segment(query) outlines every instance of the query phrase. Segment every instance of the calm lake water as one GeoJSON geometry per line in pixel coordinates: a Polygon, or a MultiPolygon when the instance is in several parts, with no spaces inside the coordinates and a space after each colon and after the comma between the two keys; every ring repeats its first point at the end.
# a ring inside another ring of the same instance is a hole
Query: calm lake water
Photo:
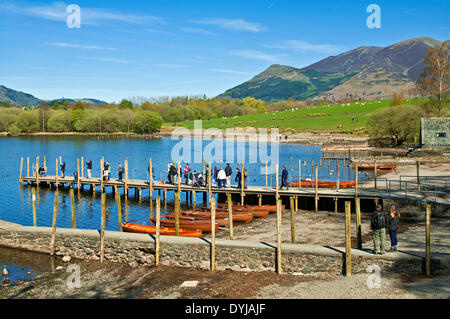
{"type": "MultiPolygon", "coordinates": [[[[24,158],[23,175],[26,175],[26,158],[30,156],[30,172],[38,154],[42,163],[45,154],[47,160],[48,174],[55,175],[56,158],[61,156],[66,163],[66,175],[71,176],[76,169],[78,158],[91,159],[94,165],[92,174],[96,177],[100,175],[99,165],[102,155],[111,165],[112,177],[117,179],[117,166],[120,161],[123,165],[125,157],[129,159],[129,178],[148,179],[147,169],[149,158],[153,159],[156,180],[166,180],[167,164],[171,162],[172,148],[180,141],[174,141],[169,138],[155,139],[105,139],[72,137],[68,138],[56,137],[31,137],[29,138],[0,138],[0,197],[0,219],[28,226],[33,225],[32,206],[32,187],[19,185],[20,157],[24,158]]],[[[286,144],[280,144],[280,168],[285,164],[290,172],[289,180],[298,180],[298,160],[307,161],[307,166],[302,168],[302,178],[314,178],[311,162],[313,158],[316,164],[323,155],[320,147],[286,144]]],[[[95,196],[86,191],[78,199],[75,195],[76,228],[99,229],[101,221],[100,216],[100,195],[98,187],[95,196]]],[[[142,190],[142,204],[134,199],[134,190],[130,190],[130,197],[127,201],[122,197],[122,221],[134,220],[142,224],[151,224],[148,196],[148,191],[142,190]]],[[[37,226],[51,227],[55,191],[40,186],[37,196],[37,226]]],[[[59,191],[57,227],[72,228],[69,190],[59,191]]],[[[107,188],[106,230],[118,230],[118,221],[117,206],[111,188],[107,188]]],[[[246,163],[249,177],[249,185],[265,185],[265,176],[260,173],[265,164],[246,163]]],[[[325,160],[319,174],[321,179],[335,180],[336,161],[331,161],[330,168],[325,160]]],[[[340,172],[341,180],[354,180],[355,172],[344,166],[341,160],[340,172]]],[[[168,192],[168,205],[166,211],[170,211],[174,193],[168,192]]],[[[202,171],[202,163],[190,165],[193,170],[202,171]]],[[[268,181],[275,185],[275,178],[273,174],[268,181]]],[[[214,163],[213,166],[224,167],[224,163],[214,163]]],[[[202,195],[198,194],[197,203],[201,203],[202,195]]],[[[240,164],[230,163],[234,170],[240,164]]],[[[184,208],[185,196],[182,196],[182,204],[184,208]]],[[[205,147],[211,141],[203,141],[205,147]]],[[[248,155],[249,144],[247,142],[246,147],[248,155]]],[[[234,181],[235,170],[232,179],[234,181]]]]}

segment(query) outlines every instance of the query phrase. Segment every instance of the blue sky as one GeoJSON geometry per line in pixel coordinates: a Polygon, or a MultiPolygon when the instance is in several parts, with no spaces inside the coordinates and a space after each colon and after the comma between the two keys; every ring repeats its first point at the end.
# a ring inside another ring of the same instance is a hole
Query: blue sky
{"type": "Polygon", "coordinates": [[[251,78],[273,64],[282,64],[301,68],[332,55],[336,55],[363,45],[386,46],[409,38],[428,36],[442,41],[450,38],[450,8],[448,0],[412,1],[364,1],[358,0],[336,1],[265,0],[251,1],[183,1],[173,0],[129,1],[99,0],[95,1],[75,0],[71,2],[0,0],[0,84],[32,94],[42,99],[69,98],[97,98],[108,102],[119,101],[123,98],[206,94],[210,98],[251,78]],[[373,3],[381,7],[381,29],[369,29],[365,22],[370,15],[365,9],[373,3]],[[68,28],[66,8],[70,4],[77,4],[81,9],[81,28],[68,28]]]}

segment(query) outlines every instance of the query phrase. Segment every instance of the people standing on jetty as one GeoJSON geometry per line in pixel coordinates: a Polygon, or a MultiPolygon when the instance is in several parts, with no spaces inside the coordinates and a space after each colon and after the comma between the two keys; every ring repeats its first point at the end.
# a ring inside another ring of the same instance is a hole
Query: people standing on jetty
{"type": "Polygon", "coordinates": [[[225,172],[221,167],[220,170],[219,169],[217,177],[218,179],[218,187],[221,188],[226,188],[226,183],[227,177],[225,172]]]}
{"type": "Polygon", "coordinates": [[[66,166],[66,164],[64,160],[62,164],[60,164],[61,174],[62,172],[62,178],[64,178],[66,166]]]}
{"type": "Polygon", "coordinates": [[[239,169],[240,168],[236,168],[236,173],[235,182],[238,182],[237,188],[242,188],[242,182],[241,184],[242,179],[242,175],[239,169]]]}
{"type": "Polygon", "coordinates": [[[78,181],[79,175],[78,177],[78,173],[76,170],[74,173],[74,178],[72,182],[72,185],[76,184],[78,181]]]}
{"type": "Polygon", "coordinates": [[[6,267],[6,265],[4,265],[2,275],[3,273],[3,281],[5,281],[9,279],[9,272],[6,267]]]}
{"type": "Polygon", "coordinates": [[[87,160],[89,161],[86,161],[87,170],[88,178],[92,178],[92,167],[93,165],[92,160],[87,160]]]}
{"type": "Polygon", "coordinates": [[[187,185],[189,181],[189,174],[191,171],[190,166],[189,168],[189,164],[186,163],[185,168],[184,166],[183,171],[185,179],[185,184],[187,185]]]}
{"type": "Polygon", "coordinates": [[[289,189],[288,182],[288,173],[289,175],[287,168],[286,170],[286,166],[283,166],[282,174],[281,179],[281,185],[280,190],[284,187],[286,187],[287,191],[289,189]]]}
{"type": "Polygon", "coordinates": [[[173,181],[173,176],[175,176],[177,175],[177,171],[174,165],[172,164],[174,163],[170,163],[168,166],[168,178],[169,184],[173,185],[174,184],[173,181]]]}
{"type": "Polygon", "coordinates": [[[383,210],[381,204],[378,204],[376,210],[372,213],[371,220],[371,228],[373,231],[374,254],[381,254],[381,255],[385,254],[386,229],[386,215],[383,210]]]}
{"type": "Polygon", "coordinates": [[[122,181],[123,177],[123,174],[125,170],[123,166],[122,167],[121,163],[118,163],[118,173],[119,177],[118,181],[122,181]]]}
{"type": "Polygon", "coordinates": [[[39,175],[42,176],[46,176],[46,171],[43,165],[39,168],[39,175]]]}
{"type": "Polygon", "coordinates": [[[227,165],[225,169],[226,177],[226,187],[229,188],[231,187],[231,180],[232,172],[232,168],[231,168],[229,163],[227,163],[227,165]]]}
{"type": "Polygon", "coordinates": [[[105,162],[104,165],[103,179],[104,181],[108,181],[109,179],[109,171],[110,167],[108,162],[105,162]]]}
{"type": "Polygon", "coordinates": [[[394,203],[390,208],[390,212],[387,216],[387,229],[389,232],[391,244],[391,248],[390,248],[389,252],[396,252],[398,243],[397,238],[397,233],[399,224],[400,214],[397,210],[396,206],[394,203]]]}

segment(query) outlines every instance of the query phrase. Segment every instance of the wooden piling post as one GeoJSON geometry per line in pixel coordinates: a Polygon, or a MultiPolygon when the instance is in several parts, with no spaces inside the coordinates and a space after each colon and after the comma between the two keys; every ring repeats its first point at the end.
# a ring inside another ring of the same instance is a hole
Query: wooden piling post
{"type": "Polygon", "coordinates": [[[53,256],[55,252],[56,231],[57,212],[58,204],[58,198],[59,194],[58,190],[56,190],[54,198],[53,218],[52,221],[52,235],[50,243],[50,255],[53,256]]]}
{"type": "Polygon", "coordinates": [[[100,179],[101,192],[103,193],[104,189],[104,162],[104,158],[103,156],[100,162],[100,170],[101,174],[100,179]]]}
{"type": "Polygon", "coordinates": [[[58,188],[59,186],[59,167],[58,158],[56,158],[56,168],[55,166],[56,174],[56,178],[55,187],[58,188]]]}
{"type": "Polygon", "coordinates": [[[129,177],[128,164],[128,158],[126,158],[124,163],[125,167],[125,185],[124,190],[125,196],[128,196],[128,181],[129,177]]]}
{"type": "Polygon", "coordinates": [[[427,205],[426,216],[426,241],[425,239],[426,244],[425,261],[425,275],[430,277],[431,273],[431,205],[427,205]]]}
{"type": "Polygon", "coordinates": [[[242,168],[241,177],[241,205],[244,206],[245,196],[244,190],[246,185],[245,184],[245,170],[244,163],[241,163],[241,170],[242,168]]]}
{"type": "Polygon", "coordinates": [[[36,159],[36,184],[38,188],[39,185],[39,156],[37,156],[36,159]]]}
{"type": "Polygon", "coordinates": [[[340,175],[339,177],[340,173],[339,160],[338,158],[336,161],[337,178],[336,188],[337,190],[340,189],[340,175]]]}
{"type": "Polygon", "coordinates": [[[70,192],[71,210],[72,228],[74,229],[76,228],[75,211],[75,207],[74,192],[73,188],[70,188],[70,192]]]}
{"type": "Polygon", "coordinates": [[[155,250],[155,265],[158,266],[159,266],[160,253],[160,216],[161,218],[160,211],[160,195],[158,195],[156,199],[156,231],[155,250]]]}
{"type": "Polygon", "coordinates": [[[77,170],[78,174],[77,183],[78,192],[80,192],[80,178],[81,180],[80,175],[80,161],[81,160],[77,159],[77,170]]]}
{"type": "Polygon", "coordinates": [[[152,162],[152,158],[150,158],[149,161],[149,194],[150,202],[152,202],[153,184],[153,171],[152,162]]]}
{"type": "Polygon", "coordinates": [[[301,174],[302,176],[301,171],[301,160],[299,160],[299,175],[298,173],[299,179],[299,183],[298,188],[300,189],[302,188],[301,183],[301,174]]]}
{"type": "Polygon", "coordinates": [[[204,179],[204,183],[205,183],[207,182],[205,176],[206,171],[205,166],[205,161],[203,158],[202,163],[202,175],[204,179]]]}
{"type": "Polygon", "coordinates": [[[294,245],[296,242],[295,225],[295,202],[294,197],[290,197],[291,218],[291,241],[294,245]]]}
{"type": "Polygon", "coordinates": [[[375,159],[374,164],[374,188],[377,189],[377,170],[378,172],[377,167],[377,162],[375,159]]]}
{"type": "Polygon", "coordinates": [[[358,249],[362,249],[362,233],[361,218],[360,199],[358,196],[355,200],[356,217],[356,221],[357,239],[357,247],[358,249]]]}
{"type": "Polygon", "coordinates": [[[118,212],[118,216],[119,232],[122,232],[122,215],[121,198],[120,190],[116,189],[116,200],[118,212]]]}
{"type": "Polygon", "coordinates": [[[210,268],[211,266],[211,271],[215,271],[215,250],[216,246],[215,241],[216,234],[215,233],[215,227],[216,221],[215,223],[216,217],[216,200],[213,196],[211,199],[211,263],[210,268]]]}
{"type": "Polygon", "coordinates": [[[268,161],[266,161],[265,164],[265,176],[266,184],[266,188],[268,188],[268,161]]]}
{"type": "Polygon", "coordinates": [[[211,167],[211,162],[209,163],[208,172],[208,204],[210,207],[211,201],[211,184],[212,178],[211,174],[212,174],[211,170],[212,166],[211,167]]]}
{"type": "Polygon", "coordinates": [[[346,234],[345,239],[346,246],[345,253],[345,274],[346,276],[350,276],[352,272],[352,262],[351,257],[352,259],[351,248],[351,203],[350,201],[346,201],[345,206],[345,230],[346,234]]]}
{"type": "Polygon", "coordinates": [[[420,162],[418,161],[416,161],[416,167],[417,175],[417,179],[418,191],[420,192],[421,189],[420,184],[420,162]]]}
{"type": "Polygon", "coordinates": [[[81,156],[81,178],[84,178],[84,158],[85,157],[81,156]]]}
{"type": "Polygon", "coordinates": [[[105,212],[106,198],[106,194],[103,192],[102,191],[101,198],[101,224],[100,243],[100,263],[103,263],[104,259],[104,245],[105,225],[105,212]]]}
{"type": "Polygon", "coordinates": [[[260,206],[261,208],[262,204],[262,194],[258,194],[258,206],[260,206]]]}
{"type": "Polygon", "coordinates": [[[338,213],[338,198],[335,197],[334,199],[335,207],[335,213],[338,213]]]}
{"type": "Polygon", "coordinates": [[[279,199],[279,179],[278,181],[279,177],[279,164],[276,164],[276,201],[280,200],[279,199]]]}
{"type": "Polygon", "coordinates": [[[298,196],[295,196],[295,211],[298,212],[299,210],[299,205],[298,207],[299,201],[298,196]]]}
{"type": "Polygon", "coordinates": [[[27,157],[27,177],[30,177],[29,172],[29,167],[30,169],[29,164],[29,157],[27,157]]]}
{"type": "Polygon", "coordinates": [[[229,193],[227,193],[228,214],[229,222],[229,236],[230,240],[234,240],[233,218],[232,203],[232,195],[229,193]]]}
{"type": "Polygon", "coordinates": [[[32,187],[32,199],[33,217],[33,227],[37,227],[36,207],[36,188],[32,187]]]}
{"type": "Polygon", "coordinates": [[[356,165],[355,180],[355,195],[357,199],[358,196],[359,180],[359,169],[358,165],[356,165]]]}
{"type": "Polygon", "coordinates": [[[319,197],[318,194],[318,165],[316,165],[315,168],[315,212],[317,213],[319,209],[318,208],[319,197]]]}
{"type": "Polygon", "coordinates": [[[22,181],[22,177],[23,161],[23,157],[21,157],[20,171],[19,178],[19,182],[21,185],[22,181]]]}
{"type": "Polygon", "coordinates": [[[277,274],[281,274],[282,272],[282,256],[281,245],[282,241],[281,232],[281,215],[282,201],[277,199],[276,204],[277,202],[277,251],[277,255],[276,259],[277,263],[277,274]]]}
{"type": "Polygon", "coordinates": [[[192,192],[193,206],[194,210],[196,207],[196,191],[194,190],[192,192]]]}
{"type": "Polygon", "coordinates": [[[175,195],[175,230],[176,236],[179,236],[179,224],[180,218],[179,220],[180,214],[180,192],[176,192],[175,195]]]}
{"type": "Polygon", "coordinates": [[[181,198],[181,167],[180,163],[178,163],[177,176],[178,177],[177,181],[178,195],[179,193],[181,198]]]}

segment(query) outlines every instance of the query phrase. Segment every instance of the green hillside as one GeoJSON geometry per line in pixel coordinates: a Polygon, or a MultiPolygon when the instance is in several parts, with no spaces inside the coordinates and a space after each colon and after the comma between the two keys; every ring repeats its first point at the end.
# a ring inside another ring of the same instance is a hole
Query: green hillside
{"type": "MultiPolygon", "coordinates": [[[[203,129],[214,128],[218,128],[222,129],[238,127],[273,128],[278,126],[282,132],[290,130],[295,131],[352,132],[364,133],[367,121],[372,113],[379,109],[387,107],[391,105],[391,100],[359,102],[326,105],[294,110],[256,114],[224,119],[219,119],[203,120],[203,129]],[[337,127],[341,125],[345,126],[342,129],[337,127]]],[[[193,120],[188,122],[178,123],[178,126],[194,129],[194,124],[193,120]]],[[[418,105],[422,100],[416,99],[407,100],[406,104],[411,105],[418,105]]],[[[166,123],[165,126],[173,126],[175,123],[166,123]]]]}

